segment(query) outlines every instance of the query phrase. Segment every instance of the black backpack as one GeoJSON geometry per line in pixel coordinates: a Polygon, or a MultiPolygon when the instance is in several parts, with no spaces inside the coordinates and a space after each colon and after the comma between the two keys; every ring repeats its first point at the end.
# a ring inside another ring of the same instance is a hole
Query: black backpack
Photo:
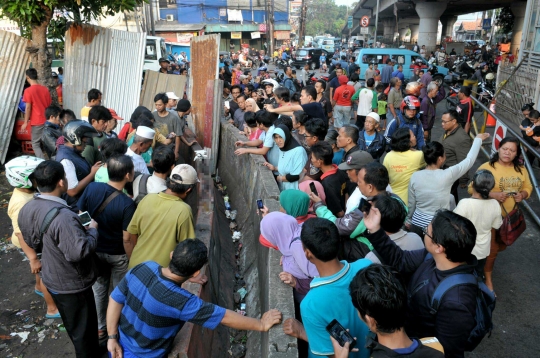
{"type": "MultiPolygon", "coordinates": [[[[486,334],[490,337],[493,326],[492,318],[492,314],[495,308],[496,298],[493,292],[489,290],[485,283],[480,281],[475,271],[474,274],[466,273],[459,273],[451,275],[439,282],[431,299],[431,313],[435,315],[446,292],[454,287],[462,285],[473,285],[478,287],[476,301],[477,303],[475,317],[476,325],[470,333],[465,349],[467,351],[472,351],[478,346],[486,334]]],[[[432,258],[431,254],[427,254],[426,259],[432,258]]]]}
{"type": "Polygon", "coordinates": [[[147,188],[147,184],[148,180],[151,175],[138,172],[135,173],[135,178],[141,176],[141,178],[139,182],[138,190],[138,194],[134,201],[137,205],[148,193],[147,188]]]}

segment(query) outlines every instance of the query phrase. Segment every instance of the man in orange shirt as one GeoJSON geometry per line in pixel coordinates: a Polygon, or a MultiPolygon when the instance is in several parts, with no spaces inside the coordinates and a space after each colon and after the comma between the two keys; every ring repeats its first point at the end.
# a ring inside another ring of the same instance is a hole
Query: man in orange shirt
{"type": "Polygon", "coordinates": [[[36,157],[45,159],[44,154],[41,148],[41,138],[46,120],[45,109],[51,105],[52,101],[48,88],[38,83],[37,69],[31,68],[26,71],[26,79],[30,85],[24,92],[23,96],[23,100],[26,104],[26,110],[23,124],[20,130],[25,131],[30,121],[31,129],[31,144],[36,157]]]}
{"type": "Polygon", "coordinates": [[[340,85],[334,92],[332,100],[332,104],[334,107],[333,113],[334,117],[334,127],[337,129],[341,128],[342,126],[350,124],[351,116],[351,110],[352,106],[351,97],[355,94],[355,90],[353,86],[347,84],[348,80],[347,76],[343,75],[338,76],[338,81],[340,85]]]}

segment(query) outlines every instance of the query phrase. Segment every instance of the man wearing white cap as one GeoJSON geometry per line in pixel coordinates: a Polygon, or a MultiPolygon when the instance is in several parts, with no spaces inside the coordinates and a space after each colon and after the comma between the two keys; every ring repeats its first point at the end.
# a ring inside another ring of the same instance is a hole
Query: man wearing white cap
{"type": "Polygon", "coordinates": [[[380,133],[378,131],[380,121],[380,117],[376,112],[371,112],[367,114],[364,125],[364,129],[359,133],[359,138],[358,145],[361,151],[366,151],[372,156],[374,160],[379,161],[385,151],[386,147],[386,141],[383,135],[380,133]]]}
{"type": "Polygon", "coordinates": [[[132,145],[127,149],[126,155],[130,156],[134,164],[134,169],[136,172],[140,172],[144,174],[149,174],[147,166],[142,156],[143,153],[147,152],[150,147],[151,147],[154,140],[155,131],[149,127],[143,126],[138,126],[132,145]]]}
{"type": "Polygon", "coordinates": [[[126,250],[126,254],[130,257],[129,269],[145,261],[155,261],[163,267],[167,267],[170,261],[170,252],[174,250],[177,243],[195,237],[191,207],[183,201],[195,188],[199,181],[196,170],[188,164],[182,164],[174,167],[166,183],[167,190],[156,194],[148,194],[141,200],[127,230],[130,235],[130,239],[133,250],[126,250]]]}
{"type": "Polygon", "coordinates": [[[167,98],[168,96],[168,101],[166,105],[166,109],[167,111],[176,113],[176,108],[178,99],[181,99],[173,92],[166,92],[167,98]]]}

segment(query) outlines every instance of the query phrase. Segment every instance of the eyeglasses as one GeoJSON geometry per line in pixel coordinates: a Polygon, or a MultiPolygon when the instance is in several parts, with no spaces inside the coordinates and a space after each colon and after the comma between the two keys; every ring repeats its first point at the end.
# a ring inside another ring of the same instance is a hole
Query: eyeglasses
{"type": "Polygon", "coordinates": [[[427,226],[422,228],[422,232],[424,236],[428,236],[429,238],[433,240],[433,237],[432,236],[428,234],[427,229],[428,227],[427,226]]]}
{"type": "Polygon", "coordinates": [[[314,137],[316,136],[311,136],[304,134],[304,136],[303,134],[304,138],[309,138],[314,137]]]}
{"type": "Polygon", "coordinates": [[[445,121],[441,121],[442,124],[445,124],[453,121],[455,119],[450,119],[452,120],[445,121]]]}

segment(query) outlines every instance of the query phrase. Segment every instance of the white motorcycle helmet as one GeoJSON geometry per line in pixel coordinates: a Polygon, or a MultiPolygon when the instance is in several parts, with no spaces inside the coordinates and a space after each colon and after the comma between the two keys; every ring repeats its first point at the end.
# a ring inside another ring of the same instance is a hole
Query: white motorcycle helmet
{"type": "Polygon", "coordinates": [[[270,84],[272,85],[274,90],[275,90],[280,87],[280,86],[276,80],[272,79],[267,79],[263,81],[262,82],[263,88],[266,84],[270,84]]]}
{"type": "Polygon", "coordinates": [[[32,184],[30,178],[37,166],[45,160],[36,157],[30,156],[24,155],[26,156],[21,156],[14,159],[5,164],[5,168],[6,176],[10,185],[16,188],[25,188],[27,189],[32,187],[32,184]]]}

